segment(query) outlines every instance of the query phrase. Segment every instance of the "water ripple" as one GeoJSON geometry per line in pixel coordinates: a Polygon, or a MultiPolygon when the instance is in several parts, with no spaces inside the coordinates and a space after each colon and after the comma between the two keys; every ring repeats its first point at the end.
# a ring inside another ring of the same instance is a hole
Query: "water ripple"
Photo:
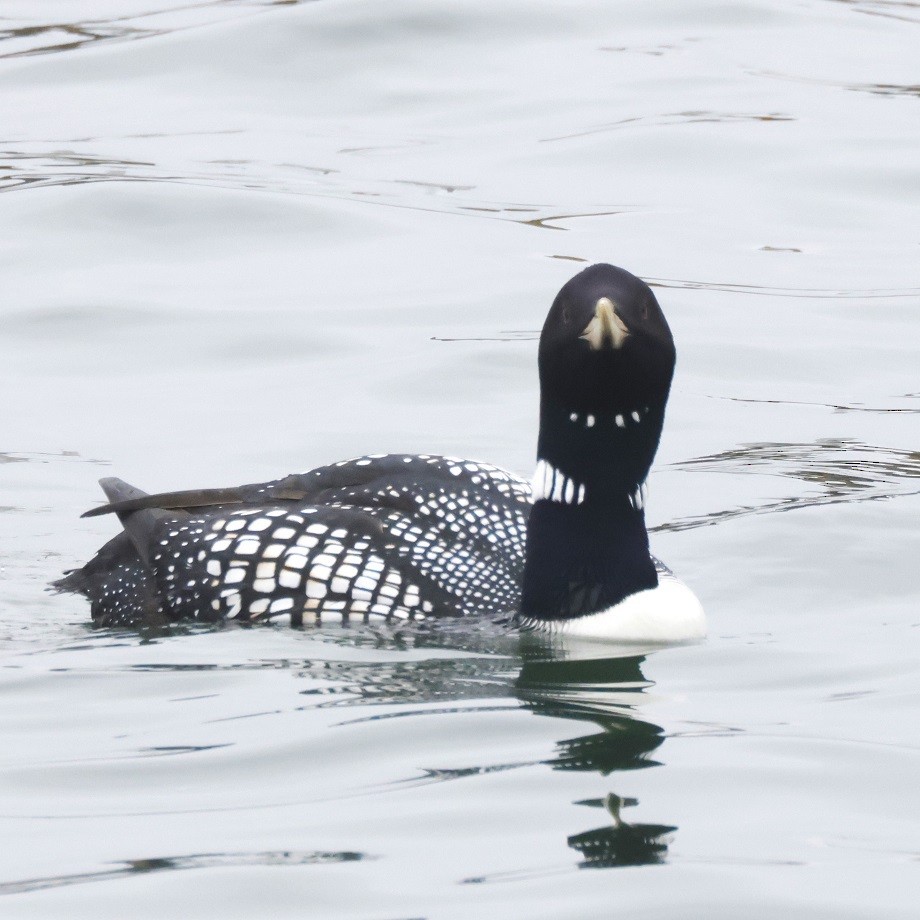
{"type": "Polygon", "coordinates": [[[754,76],[761,76],[794,82],[799,84],[830,87],[855,92],[868,93],[874,95],[915,97],[920,96],[920,84],[870,82],[858,83],[841,80],[833,80],[823,79],[767,70],[749,71],[754,76]]]}
{"type": "Polygon", "coordinates": [[[786,498],[712,512],[702,515],[682,518],[650,529],[654,531],[674,532],[707,526],[742,517],[828,505],[882,500],[920,493],[913,481],[920,479],[920,452],[874,446],[852,439],[823,439],[808,443],[763,443],[745,444],[733,449],[673,464],[673,468],[681,470],[738,474],[766,474],[779,476],[818,486],[820,490],[814,494],[786,498]]]}
{"type": "Polygon", "coordinates": [[[819,299],[869,299],[915,297],[920,293],[920,287],[848,289],[834,288],[786,288],[773,286],[753,285],[725,282],[719,282],[678,279],[646,278],[647,283],[652,287],[691,290],[702,290],[738,294],[819,299]]]}
{"type": "MultiPolygon", "coordinates": [[[[254,160],[225,158],[167,163],[119,156],[115,153],[76,149],[76,145],[94,143],[98,139],[84,138],[67,141],[6,141],[8,148],[0,150],[0,192],[23,191],[29,189],[117,182],[163,183],[242,191],[285,194],[326,199],[356,201],[375,206],[510,222],[545,230],[564,231],[571,221],[633,213],[641,209],[628,205],[602,206],[589,210],[568,210],[558,205],[492,201],[469,194],[476,186],[442,182],[419,181],[398,176],[374,180],[350,175],[346,168],[324,164],[273,163],[254,160]]],[[[351,154],[372,148],[339,149],[338,154],[351,154]]],[[[215,133],[241,133],[233,130],[215,133]]]]}
{"type": "Polygon", "coordinates": [[[68,52],[96,44],[139,40],[163,35],[199,26],[218,23],[228,18],[259,13],[269,7],[297,3],[301,0],[200,0],[196,2],[150,10],[133,15],[94,19],[83,19],[73,22],[32,22],[0,28],[0,58],[14,58],[68,52]]]}
{"type": "Polygon", "coordinates": [[[185,870],[252,866],[267,867],[318,865],[364,860],[370,858],[367,854],[355,851],[312,851],[279,850],[255,852],[200,854],[127,860],[116,864],[113,868],[93,872],[41,877],[0,883],[0,895],[10,895],[71,886],[77,884],[115,880],[136,875],[142,875],[157,872],[172,872],[185,870]]]}
{"type": "Polygon", "coordinates": [[[694,110],[649,116],[636,116],[562,135],[540,138],[541,144],[579,138],[636,126],[663,127],[687,124],[712,123],[723,124],[755,122],[789,122],[797,120],[792,114],[775,112],[769,113],[739,113],[704,110],[694,110]]]}
{"type": "Polygon", "coordinates": [[[888,18],[914,23],[920,22],[920,5],[914,0],[831,0],[831,2],[844,4],[856,12],[879,17],[888,18]]]}
{"type": "MultiPolygon", "coordinates": [[[[759,404],[808,406],[818,408],[829,409],[836,413],[905,414],[920,414],[920,406],[869,406],[857,403],[828,403],[800,400],[787,400],[720,396],[715,398],[733,402],[759,404]]],[[[905,394],[899,399],[916,399],[918,394],[905,394]]]]}
{"type": "Polygon", "coordinates": [[[57,23],[0,29],[0,58],[12,58],[68,51],[99,42],[122,41],[149,37],[163,33],[159,30],[138,28],[124,25],[118,26],[101,22],[57,23]]]}

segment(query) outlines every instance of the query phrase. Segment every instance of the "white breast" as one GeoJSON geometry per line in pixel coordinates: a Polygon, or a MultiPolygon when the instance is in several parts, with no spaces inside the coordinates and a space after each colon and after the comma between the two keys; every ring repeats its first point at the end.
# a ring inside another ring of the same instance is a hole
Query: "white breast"
{"type": "Polygon", "coordinates": [[[569,620],[533,622],[534,629],[555,635],[625,643],[680,643],[702,639],[706,633],[706,618],[700,602],[689,588],[672,575],[659,575],[659,583],[657,587],[635,593],[614,606],[599,612],[569,620]]]}

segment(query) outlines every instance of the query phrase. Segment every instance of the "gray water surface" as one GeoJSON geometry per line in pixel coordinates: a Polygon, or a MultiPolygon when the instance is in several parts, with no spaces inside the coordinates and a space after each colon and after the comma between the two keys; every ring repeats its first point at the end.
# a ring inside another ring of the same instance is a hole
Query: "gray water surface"
{"type": "Polygon", "coordinates": [[[920,4],[903,0],[533,2],[164,0],[6,0],[0,7],[0,484],[0,915],[20,918],[315,917],[391,920],[485,917],[914,918],[918,896],[920,559],[920,221],[920,4]],[[598,260],[619,264],[653,283],[678,341],[678,371],[649,495],[653,549],[699,594],[711,622],[706,643],[650,653],[586,645],[561,653],[484,626],[452,630],[178,629],[166,634],[90,630],[83,600],[45,593],[46,582],[86,559],[114,530],[112,521],[77,517],[101,498],[95,480],[114,473],[151,490],[252,482],[370,451],[438,452],[487,460],[529,476],[536,438],[536,336],[556,289],[583,265],[598,260]]]}

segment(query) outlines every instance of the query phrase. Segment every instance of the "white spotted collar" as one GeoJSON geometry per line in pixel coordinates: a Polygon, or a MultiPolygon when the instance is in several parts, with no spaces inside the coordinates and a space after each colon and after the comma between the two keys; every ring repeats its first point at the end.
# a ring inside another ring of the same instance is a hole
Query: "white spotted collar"
{"type": "MultiPolygon", "coordinates": [[[[580,505],[584,503],[587,492],[585,484],[576,481],[544,459],[538,459],[532,483],[532,501],[545,500],[571,505],[580,505]]],[[[627,494],[630,506],[636,510],[643,510],[647,500],[647,484],[642,482],[635,491],[627,494]]]]}
{"type": "Polygon", "coordinates": [[[608,421],[618,428],[625,428],[634,424],[640,424],[649,411],[649,406],[627,412],[612,414],[608,416],[573,412],[569,414],[569,421],[576,425],[592,428],[608,421]]]}

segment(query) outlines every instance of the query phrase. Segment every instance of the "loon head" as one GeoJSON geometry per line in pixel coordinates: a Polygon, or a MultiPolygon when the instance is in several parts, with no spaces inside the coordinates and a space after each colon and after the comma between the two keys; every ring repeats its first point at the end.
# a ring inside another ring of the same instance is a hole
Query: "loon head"
{"type": "Polygon", "coordinates": [[[537,458],[598,495],[632,493],[644,482],[658,445],[675,362],[675,348],[670,329],[652,290],[645,282],[626,271],[605,263],[586,268],[562,287],[549,312],[540,337],[541,427],[537,458]]]}
{"type": "Polygon", "coordinates": [[[643,281],[623,269],[606,264],[598,264],[585,269],[564,285],[556,297],[542,329],[539,350],[540,381],[544,394],[580,413],[631,411],[637,407],[666,400],[674,368],[675,348],[668,324],[651,288],[643,281]]]}

